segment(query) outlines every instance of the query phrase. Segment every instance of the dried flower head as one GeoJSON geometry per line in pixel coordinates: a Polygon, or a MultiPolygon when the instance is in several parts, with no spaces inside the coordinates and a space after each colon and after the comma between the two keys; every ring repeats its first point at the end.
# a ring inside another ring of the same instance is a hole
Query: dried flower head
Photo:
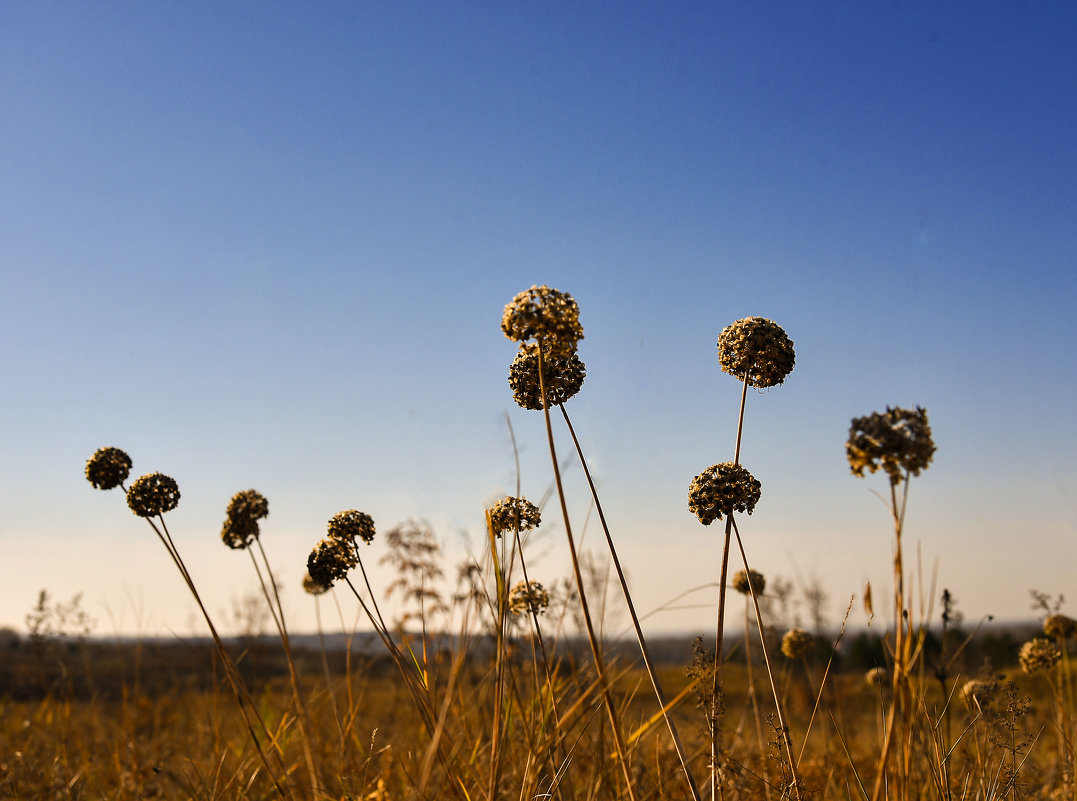
{"type": "Polygon", "coordinates": [[[690,486],[689,495],[689,510],[697,516],[701,523],[706,525],[736,511],[751,514],[761,495],[761,485],[745,468],[730,461],[713,465],[694,478],[690,486]]]}
{"type": "Polygon", "coordinates": [[[744,595],[751,595],[753,588],[756,595],[761,595],[764,593],[766,584],[765,577],[759,572],[751,568],[747,573],[743,570],[739,570],[734,576],[732,582],[732,586],[735,591],[744,595]]]}
{"type": "Polygon", "coordinates": [[[998,681],[993,679],[971,679],[962,686],[960,693],[962,699],[970,710],[984,710],[991,706],[999,691],[998,681]]]}
{"type": "Polygon", "coordinates": [[[128,477],[132,463],[130,457],[122,450],[112,447],[105,447],[97,450],[87,462],[85,468],[85,474],[88,481],[97,489],[108,490],[121,485],[128,477]]]}
{"type": "Polygon", "coordinates": [[[138,478],[131,486],[127,493],[127,502],[132,511],[137,515],[143,517],[152,517],[173,510],[178,504],[180,494],[176,480],[168,476],[156,472],[138,478]]]}
{"type": "Polygon", "coordinates": [[[352,543],[362,540],[368,544],[372,542],[375,536],[375,525],[371,515],[352,509],[337,513],[328,522],[328,534],[330,538],[352,543]]]}
{"type": "Polygon", "coordinates": [[[516,295],[505,308],[501,327],[506,336],[515,341],[523,343],[533,339],[542,344],[544,356],[557,356],[566,358],[575,352],[579,340],[583,338],[583,330],[579,320],[579,307],[571,295],[545,286],[534,287],[516,295]]]}
{"type": "Polygon", "coordinates": [[[846,448],[847,458],[854,474],[863,478],[865,469],[872,473],[881,468],[888,473],[892,484],[900,483],[906,471],[915,476],[929,465],[935,450],[925,408],[917,407],[913,410],[887,407],[886,413],[876,413],[852,420],[846,448]]]}
{"type": "MultiPolygon", "coordinates": [[[[552,408],[572,398],[582,387],[586,374],[585,365],[574,352],[566,356],[543,357],[543,372],[542,377],[546,392],[547,407],[552,408]]],[[[532,345],[524,345],[509,367],[509,384],[516,403],[524,409],[543,410],[539,366],[538,350],[532,345]]]]}
{"type": "Polygon", "coordinates": [[[516,531],[518,526],[519,531],[530,530],[539,526],[541,521],[540,511],[534,504],[523,498],[506,497],[493,505],[488,511],[489,524],[494,534],[499,537],[504,533],[516,531]]]}
{"type": "Polygon", "coordinates": [[[1051,638],[1060,639],[1067,639],[1077,636],[1077,621],[1065,615],[1055,613],[1050,615],[1044,620],[1043,627],[1044,634],[1051,638]]]}
{"type": "Polygon", "coordinates": [[[516,615],[531,614],[543,614],[549,606],[549,596],[541,583],[534,581],[527,583],[520,581],[510,591],[509,607],[511,612],[516,615]]]}
{"type": "Polygon", "coordinates": [[[1044,638],[1036,637],[1023,644],[1018,655],[1019,663],[1023,671],[1030,674],[1051,669],[1056,665],[1061,658],[1061,651],[1055,643],[1044,638]]]}
{"type": "Polygon", "coordinates": [[[302,587],[304,591],[313,596],[318,596],[327,592],[331,587],[317,582],[310,576],[309,572],[304,574],[302,581],[302,587]]]}
{"type": "Polygon", "coordinates": [[[781,648],[783,655],[790,659],[807,658],[814,650],[814,638],[806,631],[800,628],[793,628],[786,632],[782,639],[781,648]]]}
{"type": "Polygon", "coordinates": [[[880,666],[876,666],[867,671],[864,678],[867,685],[871,687],[879,688],[886,687],[889,683],[889,673],[886,668],[880,666]]]}
{"type": "Polygon", "coordinates": [[[247,547],[260,535],[258,520],[268,516],[268,501],[262,494],[252,489],[237,492],[230,501],[226,511],[226,519],[222,527],[222,541],[232,549],[242,549],[247,547]]]}
{"type": "Polygon", "coordinates": [[[720,332],[718,343],[719,361],[721,369],[757,388],[765,388],[781,384],[794,367],[795,361],[794,345],[782,327],[768,319],[760,317],[750,317],[736,321],[720,332]]]}
{"type": "Polygon", "coordinates": [[[307,571],[310,578],[313,582],[328,589],[332,586],[334,582],[345,577],[350,569],[354,568],[358,563],[353,544],[334,538],[328,538],[320,541],[312,551],[307,560],[307,571]]]}

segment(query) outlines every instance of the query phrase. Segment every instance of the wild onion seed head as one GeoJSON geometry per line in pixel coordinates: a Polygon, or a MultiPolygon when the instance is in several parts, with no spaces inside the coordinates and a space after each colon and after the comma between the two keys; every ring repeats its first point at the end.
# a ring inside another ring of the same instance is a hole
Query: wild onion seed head
{"type": "Polygon", "coordinates": [[[375,536],[375,525],[371,515],[352,509],[340,512],[332,517],[328,522],[328,534],[330,538],[352,543],[362,540],[368,544],[372,542],[375,536]]]}
{"type": "Polygon", "coordinates": [[[877,666],[867,671],[865,675],[865,683],[871,687],[885,687],[889,682],[889,674],[885,667],[877,666]]]}
{"type": "Polygon", "coordinates": [[[804,658],[810,655],[814,649],[814,638],[806,631],[801,628],[793,628],[786,632],[782,639],[781,648],[783,655],[790,659],[804,658]]]}
{"type": "Polygon", "coordinates": [[[489,522],[494,534],[499,537],[504,533],[516,531],[518,526],[520,531],[530,530],[539,526],[541,521],[540,509],[526,499],[507,496],[493,505],[488,511],[489,522]]]}
{"type": "Polygon", "coordinates": [[[232,549],[242,549],[247,547],[260,535],[258,520],[268,516],[268,501],[262,494],[252,489],[237,492],[232,498],[227,508],[225,521],[222,527],[222,541],[232,549]]]}
{"type": "Polygon", "coordinates": [[[504,309],[501,329],[509,339],[522,343],[534,340],[542,345],[544,356],[555,356],[566,358],[576,351],[578,343],[583,337],[583,330],[579,320],[579,308],[572,295],[544,286],[535,286],[516,295],[504,309]]]}
{"type": "Polygon", "coordinates": [[[85,476],[95,489],[108,490],[121,485],[129,475],[132,464],[130,457],[122,450],[112,447],[104,447],[97,450],[87,462],[85,468],[85,476]]]}
{"type": "Polygon", "coordinates": [[[1057,645],[1051,641],[1037,636],[1022,645],[1018,655],[1019,664],[1023,671],[1030,674],[1051,669],[1056,665],[1061,658],[1061,652],[1057,645]]]}
{"type": "Polygon", "coordinates": [[[132,511],[139,516],[148,518],[162,514],[175,509],[180,499],[180,493],[176,481],[168,476],[156,472],[139,477],[131,486],[127,493],[127,502],[132,511]]]}
{"type": "Polygon", "coordinates": [[[319,583],[314,580],[308,572],[303,575],[302,584],[303,590],[309,594],[314,596],[318,596],[327,592],[330,588],[330,586],[319,583]]]}
{"type": "Polygon", "coordinates": [[[719,336],[718,345],[719,362],[722,370],[757,388],[766,388],[781,384],[792,370],[795,363],[795,353],[793,343],[780,325],[768,319],[760,317],[749,317],[737,321],[723,329],[719,336]]]}
{"type": "Polygon", "coordinates": [[[734,576],[732,582],[732,586],[735,591],[744,595],[750,595],[753,589],[757,596],[764,593],[766,584],[765,577],[759,572],[751,568],[748,574],[743,570],[739,570],[734,576]],[[749,586],[749,573],[751,583],[749,586]]]}
{"type": "Polygon", "coordinates": [[[999,690],[999,685],[996,680],[970,679],[962,686],[960,693],[961,697],[970,710],[985,709],[990,706],[997,695],[999,690]]]}
{"type": "Polygon", "coordinates": [[[1051,638],[1060,639],[1066,639],[1077,636],[1077,620],[1061,614],[1051,614],[1044,620],[1043,627],[1044,634],[1051,638]]]}
{"type": "Polygon", "coordinates": [[[509,607],[511,612],[516,615],[521,615],[530,613],[543,614],[549,606],[549,599],[548,594],[541,583],[534,581],[527,583],[520,581],[510,590],[509,607]]]}
{"type": "Polygon", "coordinates": [[[926,410],[918,406],[913,410],[887,407],[886,413],[875,413],[852,420],[846,448],[846,453],[852,472],[862,478],[865,470],[872,473],[882,468],[889,475],[891,483],[896,485],[903,479],[906,472],[915,476],[929,465],[935,450],[928,421],[926,410]]]}
{"type": "Polygon", "coordinates": [[[346,577],[349,570],[359,564],[352,544],[336,538],[328,538],[319,541],[309,556],[307,562],[308,575],[313,582],[328,589],[338,580],[346,577]]]}
{"type": "MultiPolygon", "coordinates": [[[[570,399],[580,391],[586,375],[585,365],[574,352],[567,356],[543,356],[543,380],[546,391],[547,408],[552,408],[570,399]]],[[[539,357],[535,345],[524,345],[509,367],[509,383],[515,402],[524,409],[541,411],[543,407],[539,371],[539,357]]]]}
{"type": "Polygon", "coordinates": [[[761,485],[745,468],[732,462],[724,462],[713,465],[694,478],[689,488],[689,510],[694,513],[703,524],[707,525],[735,511],[751,514],[761,495],[761,485]]]}

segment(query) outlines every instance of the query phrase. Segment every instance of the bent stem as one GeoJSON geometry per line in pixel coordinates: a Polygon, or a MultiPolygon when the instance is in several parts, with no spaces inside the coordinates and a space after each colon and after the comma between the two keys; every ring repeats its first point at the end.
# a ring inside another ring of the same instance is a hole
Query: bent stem
{"type": "Polygon", "coordinates": [[[669,708],[650,655],[616,550],[607,524],[599,497],[579,442],[564,405],[559,405],[567,426],[589,486],[599,519],[640,648],[646,669],[686,777],[694,800],[702,801],[695,778],[690,768],[689,759],[676,727],[669,713],[669,708]]]}
{"type": "Polygon", "coordinates": [[[598,643],[586,597],[585,587],[573,536],[557,458],[545,388],[543,347],[540,340],[537,347],[539,372],[540,394],[557,492],[559,499],[582,613],[604,703],[611,725],[618,760],[623,772],[630,801],[638,801],[627,759],[625,745],[618,712],[614,704],[603,657],[598,643]]]}

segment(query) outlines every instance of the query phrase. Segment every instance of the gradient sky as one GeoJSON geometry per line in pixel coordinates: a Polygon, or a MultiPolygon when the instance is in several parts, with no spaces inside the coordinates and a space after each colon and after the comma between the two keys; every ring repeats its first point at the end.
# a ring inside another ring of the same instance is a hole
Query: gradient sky
{"type": "MultiPolygon", "coordinates": [[[[523,494],[538,499],[552,480],[540,414],[515,408],[505,379],[515,348],[499,331],[501,310],[517,291],[542,283],[573,293],[581,308],[588,382],[570,405],[641,612],[717,579],[721,526],[702,527],[687,510],[687,485],[707,465],[732,458],[740,386],[716,365],[717,333],[735,319],[759,314],[781,323],[797,345],[797,367],[782,387],[749,394],[742,461],[764,485],[755,514],[740,524],[753,568],[828,588],[827,617],[835,624],[869,579],[881,599],[889,588],[891,537],[882,478],[854,479],[843,456],[850,418],[895,405],[927,407],[938,448],[934,464],[913,483],[907,522],[909,565],[951,590],[968,619],[1030,617],[1029,588],[1072,596],[1077,522],[1074,414],[1077,221],[1077,6],[1061,3],[970,2],[818,3],[0,3],[0,7],[0,362],[6,459],[0,460],[0,623],[20,627],[40,588],[63,600],[80,591],[100,633],[204,632],[182,582],[147,525],[128,511],[119,492],[95,492],[82,476],[86,459],[101,445],[125,448],[138,475],[159,470],[177,478],[184,497],[168,523],[211,609],[220,616],[257,586],[247,558],[219,543],[224,508],[233,492],[254,486],[270,499],[262,540],[282,581],[293,629],[313,630],[313,604],[298,588],[307,555],[333,513],[354,507],[372,514],[381,533],[409,518],[429,520],[454,564],[482,542],[483,508],[516,486],[506,411],[521,445],[523,494]]],[[[647,618],[648,630],[708,631],[713,627],[713,586],[647,618]]],[[[533,550],[533,578],[566,576],[564,533],[552,504],[533,550]]],[[[565,473],[577,529],[588,511],[579,467],[565,473]]],[[[600,545],[592,523],[584,547],[600,545]]]]}

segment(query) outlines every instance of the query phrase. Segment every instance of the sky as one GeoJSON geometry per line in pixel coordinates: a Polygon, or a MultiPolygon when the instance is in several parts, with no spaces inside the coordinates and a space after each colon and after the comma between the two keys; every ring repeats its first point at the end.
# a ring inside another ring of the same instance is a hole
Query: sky
{"type": "MultiPolygon", "coordinates": [[[[177,479],[183,497],[167,524],[211,612],[227,631],[235,604],[258,590],[248,557],[220,543],[224,510],[233,492],[256,487],[271,504],[261,534],[293,631],[315,630],[315,603],[298,588],[308,554],[334,513],[355,507],[373,516],[380,535],[363,555],[376,589],[391,583],[383,533],[406,520],[426,521],[443,547],[446,572],[483,549],[484,507],[516,489],[510,422],[519,447],[522,494],[541,499],[553,480],[542,415],[515,407],[506,380],[516,346],[499,331],[502,309],[517,292],[542,283],[573,294],[580,307],[587,383],[568,405],[647,632],[712,632],[722,535],[720,524],[704,527],[687,510],[688,483],[708,465],[733,459],[740,386],[717,365],[717,334],[735,319],[762,315],[782,325],[796,345],[796,368],[781,387],[748,393],[741,461],[763,485],[755,514],[738,522],[752,568],[826,590],[825,617],[834,628],[855,596],[850,625],[865,625],[861,594],[870,581],[877,601],[890,593],[892,540],[884,477],[853,478],[843,455],[850,419],[893,406],[927,408],[938,452],[910,489],[904,548],[922,615],[945,586],[967,620],[1032,618],[1029,589],[1071,597],[1077,541],[1074,311],[1077,307],[1076,7],[1065,3],[976,2],[808,3],[768,1],[707,3],[0,3],[0,363],[5,456],[0,462],[0,624],[20,629],[42,588],[60,602],[79,594],[98,634],[204,634],[194,603],[151,529],[127,509],[121,491],[97,492],[84,480],[84,463],[99,446],[121,447],[134,459],[133,477],[158,470],[177,479]]],[[[529,575],[548,584],[568,574],[565,530],[552,501],[528,549],[529,575]]],[[[604,552],[578,462],[564,473],[572,523],[585,551],[604,552]]],[[[335,590],[346,625],[355,625],[355,599],[335,590]]],[[[562,424],[554,429],[560,458],[572,449],[562,424]]],[[[624,626],[611,595],[608,630],[624,626]]],[[[323,605],[327,626],[341,625],[332,605],[323,605]]]]}

